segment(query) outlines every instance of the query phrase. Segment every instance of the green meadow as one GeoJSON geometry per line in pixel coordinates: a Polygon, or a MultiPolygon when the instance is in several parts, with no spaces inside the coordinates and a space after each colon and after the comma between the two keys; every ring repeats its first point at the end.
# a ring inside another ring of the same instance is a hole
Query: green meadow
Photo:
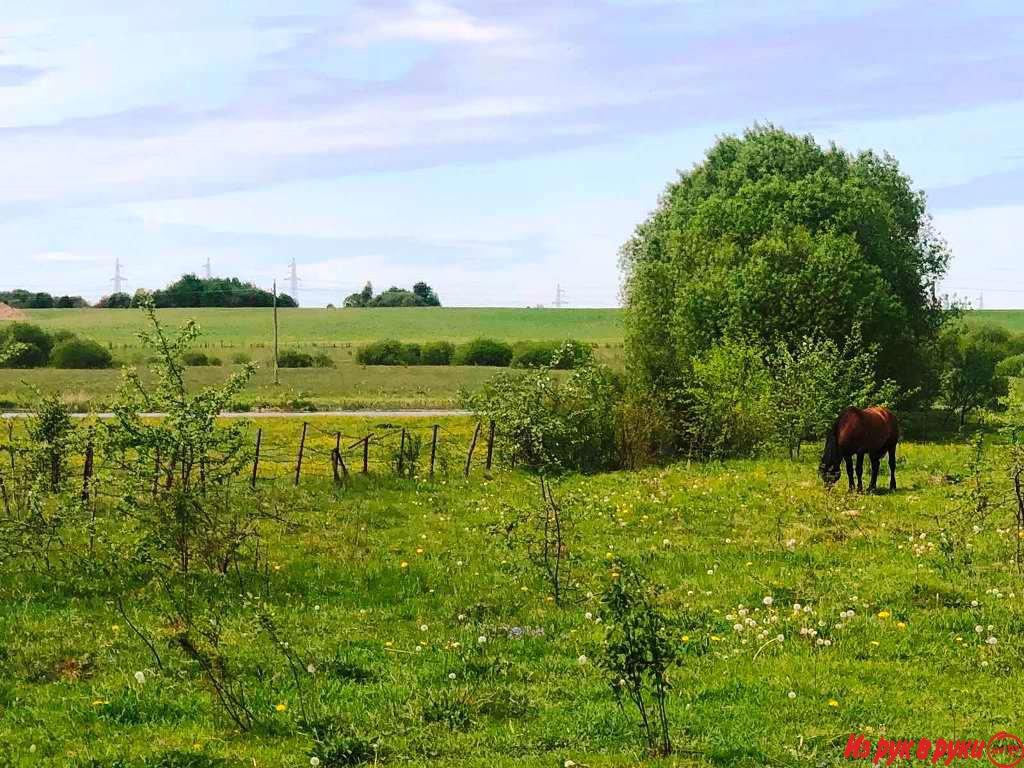
{"type": "MultiPolygon", "coordinates": [[[[459,465],[471,427],[466,419],[445,421],[454,465],[431,481],[421,466],[415,479],[397,478],[383,463],[339,486],[330,482],[322,455],[334,430],[355,434],[390,426],[363,420],[319,421],[311,439],[310,473],[294,488],[286,464],[302,425],[293,419],[263,423],[269,454],[280,454],[283,469],[260,480],[269,499],[286,513],[266,530],[267,577],[208,575],[210,593],[238,593],[234,608],[223,618],[226,643],[257,719],[244,733],[227,719],[199,669],[175,651],[150,584],[115,585],[66,570],[59,559],[0,570],[0,765],[114,768],[142,759],[165,766],[309,766],[314,752],[305,722],[327,717],[344,724],[353,762],[382,765],[559,766],[683,765],[687,766],[840,765],[849,733],[875,738],[989,738],[996,730],[1019,728],[1024,676],[1022,583],[1013,561],[1017,534],[1009,508],[975,516],[965,504],[963,477],[971,451],[962,443],[908,443],[901,448],[897,493],[868,496],[824,491],[816,477],[815,450],[796,461],[780,458],[690,464],[561,480],[552,487],[570,523],[570,596],[558,607],[513,524],[541,504],[537,480],[524,472],[475,469],[466,481],[459,465]],[[661,601],[675,615],[682,662],[672,670],[668,710],[676,755],[659,762],[640,747],[633,711],[618,706],[606,676],[597,666],[602,635],[599,600],[622,558],[665,586],[661,601]],[[295,675],[273,645],[252,628],[252,602],[264,602],[302,667],[295,675]]],[[[116,529],[112,507],[98,508],[99,534],[116,529]]]]}

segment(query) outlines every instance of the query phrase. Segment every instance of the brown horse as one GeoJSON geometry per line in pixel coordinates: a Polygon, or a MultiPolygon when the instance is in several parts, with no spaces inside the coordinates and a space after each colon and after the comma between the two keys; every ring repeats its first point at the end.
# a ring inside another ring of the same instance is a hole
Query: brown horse
{"type": "Polygon", "coordinates": [[[887,453],[890,473],[890,490],[896,490],[895,466],[896,462],[896,448],[899,438],[899,430],[896,418],[886,407],[874,406],[864,409],[848,406],[840,414],[827,438],[820,466],[820,473],[827,486],[833,486],[841,476],[840,463],[845,462],[850,491],[854,488],[853,455],[857,456],[856,474],[858,491],[863,491],[862,479],[864,455],[868,455],[871,461],[871,475],[868,491],[875,491],[881,458],[887,453]]]}

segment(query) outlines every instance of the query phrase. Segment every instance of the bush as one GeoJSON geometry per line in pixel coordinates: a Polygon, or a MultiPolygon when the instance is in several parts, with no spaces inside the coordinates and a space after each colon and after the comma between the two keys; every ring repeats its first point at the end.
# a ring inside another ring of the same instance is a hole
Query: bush
{"type": "Polygon", "coordinates": [[[279,368],[308,368],[314,366],[314,360],[311,355],[295,350],[285,350],[279,354],[277,363],[279,368]]]}
{"type": "Polygon", "coordinates": [[[312,356],[313,367],[320,368],[335,368],[335,362],[329,355],[322,351],[320,351],[312,356]]]}
{"type": "Polygon", "coordinates": [[[3,364],[5,368],[30,368],[46,366],[53,348],[53,339],[48,333],[38,326],[22,322],[13,322],[8,324],[0,332],[0,350],[14,348],[3,364]]]}
{"type": "Polygon", "coordinates": [[[359,348],[356,357],[358,362],[363,365],[385,365],[389,366],[404,365],[416,365],[420,363],[421,357],[421,349],[419,344],[412,343],[406,344],[397,340],[390,339],[370,343],[359,348]]]}
{"type": "Polygon", "coordinates": [[[573,371],[568,377],[555,377],[547,367],[522,373],[502,372],[476,393],[465,398],[468,406],[483,419],[493,419],[498,427],[496,445],[499,457],[504,463],[542,471],[568,471],[593,472],[616,468],[619,464],[616,440],[616,405],[620,397],[619,381],[607,367],[589,364],[573,371]]]}
{"type": "Polygon", "coordinates": [[[459,346],[456,350],[453,359],[453,365],[468,365],[506,367],[510,365],[513,355],[513,349],[509,344],[488,338],[477,338],[459,346]]]}
{"type": "Polygon", "coordinates": [[[233,354],[231,358],[233,364],[242,365],[249,363],[252,361],[251,355],[247,353],[243,352],[238,352],[233,354]]]}
{"type": "Polygon", "coordinates": [[[219,366],[223,363],[218,357],[210,356],[203,352],[195,350],[186,351],[182,356],[182,360],[186,366],[196,367],[219,366]]]}
{"type": "Polygon", "coordinates": [[[455,346],[450,342],[442,341],[424,343],[421,352],[421,365],[427,365],[444,366],[450,364],[455,351],[455,346]]]}
{"type": "Polygon", "coordinates": [[[112,367],[112,356],[110,351],[93,340],[77,338],[72,338],[61,342],[53,349],[50,360],[52,367],[66,369],[103,369],[112,367]]]}
{"type": "Polygon", "coordinates": [[[573,369],[592,359],[593,353],[591,346],[576,340],[568,339],[564,341],[521,342],[515,345],[514,352],[511,362],[511,367],[520,368],[530,368],[549,367],[557,369],[573,369]]]}
{"type": "Polygon", "coordinates": [[[684,392],[686,420],[683,427],[688,437],[690,452],[711,457],[750,456],[773,436],[773,389],[771,377],[759,348],[739,341],[724,341],[693,361],[691,379],[684,392]]]}
{"type": "Polygon", "coordinates": [[[997,365],[995,371],[997,376],[1009,378],[1024,378],[1024,354],[1016,354],[1000,361],[997,365]]]}

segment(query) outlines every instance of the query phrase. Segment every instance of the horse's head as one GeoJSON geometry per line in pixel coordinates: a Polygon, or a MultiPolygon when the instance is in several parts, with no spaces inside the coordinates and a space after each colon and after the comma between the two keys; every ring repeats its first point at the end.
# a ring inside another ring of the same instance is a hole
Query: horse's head
{"type": "Polygon", "coordinates": [[[837,483],[841,476],[841,472],[840,465],[841,459],[838,447],[838,443],[835,431],[831,431],[826,439],[825,446],[819,467],[819,473],[826,486],[830,488],[837,483]]]}

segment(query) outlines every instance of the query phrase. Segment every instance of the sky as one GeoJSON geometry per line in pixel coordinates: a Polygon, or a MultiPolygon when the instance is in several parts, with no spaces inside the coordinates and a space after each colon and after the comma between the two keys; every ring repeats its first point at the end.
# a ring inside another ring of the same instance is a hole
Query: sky
{"type": "Polygon", "coordinates": [[[698,163],[715,139],[761,121],[854,150],[888,151],[928,198],[931,215],[954,255],[944,289],[990,308],[1024,306],[1024,252],[1017,226],[1024,218],[1024,10],[1020,2],[858,2],[667,0],[287,0],[35,0],[4,4],[0,25],[0,286],[97,297],[111,292],[115,260],[122,262],[127,290],[159,287],[188,272],[241,277],[268,288],[275,279],[287,291],[288,262],[296,259],[301,305],[336,304],[368,280],[378,289],[426,280],[448,305],[515,306],[553,303],[559,284],[569,306],[616,306],[619,300],[618,250],[676,174],[698,163]]]}

